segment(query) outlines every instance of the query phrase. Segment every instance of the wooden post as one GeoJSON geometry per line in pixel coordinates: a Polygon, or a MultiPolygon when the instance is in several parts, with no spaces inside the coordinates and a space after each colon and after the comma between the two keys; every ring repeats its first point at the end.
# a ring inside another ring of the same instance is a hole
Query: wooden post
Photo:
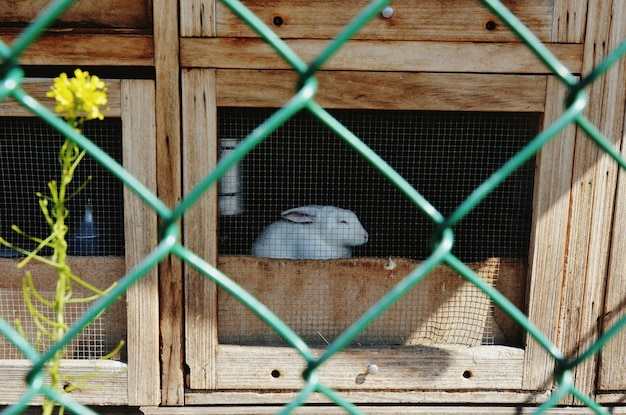
{"type": "MultiPolygon", "coordinates": [[[[143,405],[157,405],[160,401],[160,389],[158,319],[159,302],[157,270],[153,269],[137,283],[129,288],[127,294],[128,308],[127,312],[128,326],[128,361],[129,365],[128,382],[128,404],[132,406],[143,405]]],[[[152,81],[138,80],[122,81],[122,91],[123,159],[129,172],[151,190],[156,192],[156,156],[153,144],[155,132],[154,101],[154,85],[152,81]]],[[[126,187],[124,193],[124,224],[126,239],[126,269],[133,269],[157,245],[157,214],[126,187]]]]}
{"type": "MultiPolygon", "coordinates": [[[[159,197],[169,206],[174,207],[181,199],[181,146],[180,123],[180,90],[178,52],[179,47],[178,34],[178,0],[154,0],[153,6],[154,22],[154,56],[156,79],[156,113],[157,117],[156,132],[157,163],[158,169],[156,173],[158,193],[159,197]]],[[[184,405],[183,338],[183,309],[182,261],[175,257],[171,256],[159,265],[159,279],[161,295],[161,304],[160,327],[161,331],[162,395],[161,405],[184,405]]]]}

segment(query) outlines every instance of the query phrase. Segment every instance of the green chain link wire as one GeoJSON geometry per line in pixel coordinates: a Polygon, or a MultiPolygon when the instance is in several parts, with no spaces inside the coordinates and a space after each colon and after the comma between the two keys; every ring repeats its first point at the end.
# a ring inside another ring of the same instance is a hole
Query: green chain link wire
{"type": "Polygon", "coordinates": [[[298,395],[280,412],[286,414],[304,404],[312,393],[321,393],[351,414],[360,414],[361,410],[319,380],[318,368],[334,355],[344,349],[381,314],[406,294],[440,264],[446,264],[485,293],[551,355],[555,362],[554,376],[558,386],[549,399],[537,408],[536,413],[540,414],[557,405],[562,398],[571,393],[597,414],[609,414],[606,410],[574,386],[572,369],[585,360],[598,353],[606,343],[626,326],[625,315],[577,357],[571,360],[565,359],[561,350],[530,322],[528,318],[502,294],[451,253],[454,242],[452,227],[464,218],[510,175],[567,126],[575,123],[604,151],[626,170],[626,161],[612,144],[583,114],[588,101],[585,89],[626,54],[626,41],[579,81],[516,16],[497,0],[480,1],[504,22],[570,91],[563,114],[481,184],[446,218],[399,174],[363,142],[314,101],[318,86],[315,75],[333,55],[391,1],[387,0],[373,1],[331,41],[328,45],[310,64],[306,63],[281,39],[238,0],[222,0],[227,7],[261,36],[299,75],[294,95],[287,103],[253,131],[199,183],[186,196],[173,210],[168,207],[113,159],[88,139],[75,131],[20,88],[25,74],[18,64],[20,56],[52,22],[72,5],[75,0],[58,0],[51,3],[22,33],[10,47],[0,41],[1,67],[0,101],[12,98],[75,142],[119,179],[161,217],[160,243],[141,263],[120,280],[114,289],[95,303],[70,329],[64,338],[41,355],[8,323],[0,317],[0,332],[34,364],[26,378],[27,390],[18,402],[2,411],[2,415],[19,414],[39,395],[47,396],[76,414],[95,414],[92,410],[77,403],[66,394],[45,387],[43,368],[49,358],[62,348],[149,271],[169,255],[176,255],[211,280],[247,307],[269,325],[290,345],[299,352],[308,365],[302,375],[306,383],[298,395]],[[180,243],[179,220],[190,207],[233,166],[278,128],[302,109],[306,109],[318,118],[399,189],[438,227],[431,236],[432,254],[340,335],[319,358],[315,358],[307,344],[266,306],[220,271],[180,243]]]}

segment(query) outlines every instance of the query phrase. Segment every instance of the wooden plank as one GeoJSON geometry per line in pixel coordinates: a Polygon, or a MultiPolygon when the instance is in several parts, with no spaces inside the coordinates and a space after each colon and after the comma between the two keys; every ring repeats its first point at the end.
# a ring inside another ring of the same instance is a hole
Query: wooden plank
{"type": "MultiPolygon", "coordinates": [[[[151,13],[151,0],[136,0],[132,1],[122,0],[108,0],[106,9],[102,7],[102,3],[97,0],[79,0],[62,15],[56,21],[53,26],[58,27],[103,28],[101,27],[118,28],[150,29],[151,25],[150,17],[151,13]]],[[[14,26],[15,24],[31,22],[48,4],[49,0],[34,0],[26,2],[3,0],[0,3],[0,14],[2,18],[2,24],[14,26]]]]}
{"type": "MultiPolygon", "coordinates": [[[[447,390],[437,391],[411,390],[392,391],[386,390],[352,390],[336,392],[355,404],[368,404],[367,414],[372,413],[371,408],[376,404],[393,408],[398,411],[399,405],[403,405],[401,413],[405,413],[404,409],[411,410],[411,405],[416,405],[424,411],[424,404],[428,404],[428,410],[437,404],[446,403],[446,407],[455,409],[469,402],[485,405],[498,404],[499,409],[506,405],[537,405],[547,400],[550,395],[550,391],[503,391],[499,390],[489,391],[478,390],[466,391],[447,390]]],[[[201,408],[210,412],[210,405],[228,405],[232,407],[236,405],[283,405],[296,398],[298,391],[243,391],[188,391],[186,395],[186,403],[190,405],[206,405],[201,408]]],[[[309,396],[306,403],[319,405],[328,403],[328,399],[323,395],[317,393],[309,396]]],[[[485,413],[481,410],[476,409],[474,413],[485,413]]]]}
{"type": "MultiPolygon", "coordinates": [[[[555,311],[559,309],[567,248],[567,235],[569,223],[569,210],[574,152],[572,144],[575,136],[575,128],[571,126],[564,130],[541,149],[536,158],[535,189],[533,200],[533,225],[530,242],[530,266],[528,292],[529,318],[552,342],[556,344],[559,327],[555,311]]],[[[552,382],[552,373],[554,362],[547,352],[528,336],[526,343],[526,350],[524,370],[524,388],[529,390],[548,387],[552,382]]],[[[546,95],[546,106],[543,125],[544,130],[563,113],[563,104],[568,90],[556,77],[549,77],[546,95]]]]}
{"type": "MultiPolygon", "coordinates": [[[[624,212],[626,208],[626,172],[622,170],[619,172],[613,229],[611,236],[611,247],[605,304],[602,325],[603,331],[606,331],[625,314],[624,308],[626,288],[626,281],[623,277],[623,273],[626,268],[626,232],[622,231],[626,228],[626,216],[616,212],[624,212]]],[[[598,390],[626,390],[626,372],[622,369],[622,362],[626,362],[626,332],[622,331],[607,344],[600,355],[598,390]]],[[[622,149],[626,148],[626,143],[622,140],[622,149]]],[[[620,394],[621,400],[624,394],[620,394]]],[[[622,134],[625,140],[626,135],[622,134]]]]}
{"type": "Polygon", "coordinates": [[[180,33],[182,37],[211,37],[215,36],[215,0],[180,0],[180,33]]]}
{"type": "MultiPolygon", "coordinates": [[[[604,311],[603,307],[610,248],[610,240],[618,169],[616,164],[579,130],[576,138],[568,248],[560,321],[561,333],[559,344],[568,356],[573,356],[586,349],[596,340],[604,311]]],[[[614,66],[602,77],[590,86],[588,90],[590,104],[584,113],[616,146],[620,145],[624,123],[624,104],[626,100],[626,68],[623,63],[614,66]]],[[[626,37],[626,6],[622,0],[599,2],[589,9],[583,66],[586,73],[596,65],[626,37]]],[[[576,386],[584,393],[593,395],[596,386],[598,358],[594,356],[577,366],[574,373],[576,386]]]]}
{"type": "MultiPolygon", "coordinates": [[[[61,375],[66,376],[73,376],[79,380],[82,386],[70,393],[71,397],[81,403],[91,405],[128,405],[127,394],[128,385],[127,376],[127,364],[117,361],[109,360],[105,361],[91,360],[61,360],[61,375]],[[106,393],[101,392],[106,389],[106,393]]],[[[0,360],[0,370],[3,374],[3,380],[0,384],[0,405],[12,404],[18,401],[24,394],[26,390],[24,379],[33,365],[29,360],[0,360]]],[[[37,405],[41,404],[42,398],[37,396],[31,403],[37,405]]],[[[49,379],[44,382],[49,383],[49,379]]]]}
{"type": "MultiPolygon", "coordinates": [[[[354,36],[359,39],[426,40],[492,42],[518,41],[515,35],[483,6],[473,0],[457,0],[452,8],[445,2],[434,0],[418,0],[392,4],[394,11],[392,18],[387,19],[379,15],[373,19],[354,36]],[[495,23],[488,26],[488,22],[495,23]]],[[[307,38],[330,39],[334,37],[369,3],[365,0],[346,2],[336,2],[331,0],[297,1],[265,0],[263,1],[245,1],[245,5],[282,38],[307,38]]],[[[504,2],[542,41],[549,41],[552,29],[552,14],[553,0],[509,0],[504,2]]],[[[259,36],[223,5],[219,1],[216,6],[217,37],[254,37],[259,36]]]]}
{"type": "MultiPolygon", "coordinates": [[[[158,277],[156,267],[127,290],[128,312],[128,405],[154,405],[160,403],[159,338],[159,306],[158,277]]],[[[146,80],[124,80],[122,84],[123,158],[127,170],[152,191],[156,192],[156,157],[154,144],[155,130],[155,122],[154,107],[155,103],[154,82],[146,80]]],[[[125,187],[124,192],[124,226],[126,238],[126,267],[131,270],[157,245],[158,226],[156,213],[142,202],[137,195],[125,187]]]]}
{"type": "MultiPolygon", "coordinates": [[[[183,155],[186,162],[184,172],[184,192],[188,193],[205,175],[213,169],[217,161],[217,136],[215,70],[184,70],[182,80],[183,93],[184,137],[183,155]]],[[[217,291],[214,284],[189,267],[185,267],[185,303],[186,363],[189,368],[189,386],[195,389],[211,389],[215,387],[215,356],[217,344],[217,310],[216,305],[217,291]]],[[[217,186],[214,186],[186,213],[184,223],[185,245],[214,265],[217,261],[217,186]]]]}
{"type": "Polygon", "coordinates": [[[585,35],[585,29],[587,13],[587,6],[588,0],[555,0],[554,4],[553,25],[552,42],[565,43],[583,43],[585,35]]]}
{"type": "MultiPolygon", "coordinates": [[[[536,413],[537,407],[530,404],[513,406],[509,402],[495,406],[483,406],[479,404],[471,405],[466,402],[481,402],[468,395],[463,405],[442,405],[429,405],[425,408],[421,405],[411,405],[401,402],[405,405],[398,406],[368,405],[362,409],[371,415],[395,415],[400,413],[409,415],[416,414],[441,415],[473,415],[477,414],[492,415],[530,415],[536,413]]],[[[170,408],[141,408],[144,414],[149,415],[211,415],[215,414],[224,415],[247,415],[252,413],[258,415],[270,415],[279,412],[282,408],[275,406],[253,406],[243,407],[231,406],[227,407],[209,406],[204,407],[170,408]]],[[[328,405],[328,398],[321,403],[327,405],[305,406],[296,408],[292,413],[296,415],[307,415],[318,414],[339,415],[347,413],[345,409],[328,405]]],[[[550,409],[549,413],[555,415],[578,415],[589,414],[590,408],[576,407],[550,409]]],[[[622,407],[611,408],[611,414],[617,415],[626,413],[626,409],[622,407]]]]}
{"type": "MultiPolygon", "coordinates": [[[[416,347],[377,349],[350,349],[340,352],[319,368],[320,381],[325,385],[334,389],[347,390],[374,389],[378,390],[393,389],[449,389],[460,390],[501,389],[521,389],[521,376],[524,350],[500,346],[461,347],[457,346],[416,347]],[[356,378],[364,373],[369,364],[376,364],[379,369],[379,374],[367,376],[362,384],[356,378]]],[[[302,372],[306,366],[304,359],[294,350],[289,348],[219,345],[217,353],[217,389],[289,390],[303,388],[302,372]]],[[[324,350],[314,350],[315,355],[320,355],[324,350]]]]}
{"type": "MultiPolygon", "coordinates": [[[[23,81],[23,89],[30,95],[50,110],[54,112],[55,103],[54,99],[47,97],[46,94],[49,91],[53,81],[52,79],[33,78],[28,78],[23,81]]],[[[108,102],[107,106],[109,110],[106,114],[106,118],[120,117],[120,80],[104,79],[107,87],[107,94],[108,102]]],[[[34,115],[11,98],[0,102],[0,116],[10,117],[31,116],[34,115]]],[[[92,76],[98,73],[91,72],[92,76]]],[[[73,76],[71,73],[67,76],[73,76]]]]}
{"type": "MultiPolygon", "coordinates": [[[[463,42],[352,40],[342,47],[324,66],[324,70],[399,71],[484,73],[541,74],[550,73],[537,57],[522,43],[481,43],[463,42]]],[[[261,40],[240,38],[182,38],[181,43],[181,66],[189,67],[260,69],[289,69],[288,64],[267,44],[261,40]]],[[[580,73],[582,58],[582,45],[572,44],[551,44],[547,47],[574,73],[580,73]]],[[[326,40],[304,39],[287,39],[286,44],[306,62],[311,62],[328,44],[326,40]]]]}
{"type": "MultiPolygon", "coordinates": [[[[178,56],[178,41],[179,37],[178,16],[178,1],[153,0],[154,22],[154,60],[156,83],[156,158],[159,168],[156,175],[158,194],[166,205],[173,207],[182,199],[181,148],[180,79],[178,56]]],[[[183,272],[182,261],[174,256],[170,256],[159,264],[159,286],[161,293],[168,293],[161,296],[161,313],[160,317],[161,339],[161,360],[162,394],[160,403],[164,405],[184,405],[184,386],[183,351],[184,335],[183,312],[183,272]]]]}
{"type": "MultiPolygon", "coordinates": [[[[545,76],[526,76],[412,73],[346,72],[331,71],[318,73],[319,90],[315,100],[325,108],[352,108],[398,110],[502,111],[541,112],[544,107],[546,80],[545,76]]],[[[218,106],[271,107],[281,106],[293,96],[296,82],[296,75],[290,71],[217,70],[218,106]]]]}
{"type": "MultiPolygon", "coordinates": [[[[153,48],[152,35],[130,35],[59,33],[57,34],[45,34],[38,38],[25,52],[20,58],[20,64],[25,65],[65,65],[74,67],[81,66],[153,66],[153,48]]],[[[16,37],[16,33],[0,34],[2,40],[9,45],[16,37]]]]}
{"type": "MultiPolygon", "coordinates": [[[[626,208],[626,172],[620,168],[618,176],[617,192],[612,226],[606,295],[602,323],[603,332],[607,330],[625,314],[624,310],[626,287],[624,276],[624,271],[626,267],[626,222],[626,217],[623,213],[626,208]]],[[[626,332],[622,331],[607,344],[600,355],[600,359],[598,379],[598,389],[602,391],[611,390],[626,390],[626,374],[623,369],[623,363],[626,359],[626,332]]],[[[617,137],[622,137],[621,142],[622,156],[626,150],[626,113],[624,113],[622,131],[617,137]]],[[[618,3],[614,12],[616,16],[626,16],[626,9],[623,3],[618,3]]],[[[626,72],[624,61],[617,67],[623,77],[626,72]]],[[[616,113],[621,110],[625,111],[623,102],[614,109],[616,113]]],[[[623,393],[621,397],[619,402],[623,402],[623,393]]],[[[626,81],[622,78],[622,87],[626,81]]],[[[614,131],[618,130],[616,125],[614,131]]]]}
{"type": "MultiPolygon", "coordinates": [[[[278,260],[245,256],[220,256],[218,261],[219,269],[265,304],[309,345],[323,345],[334,340],[354,321],[419,265],[419,261],[395,258],[391,266],[386,258],[357,258],[345,260],[311,261],[278,260]]],[[[492,317],[491,301],[481,291],[446,266],[440,266],[375,321],[354,341],[355,345],[383,347],[389,345],[462,344],[468,346],[478,346],[490,328],[487,323],[492,317]]],[[[281,340],[273,330],[239,302],[220,289],[218,299],[218,335],[221,344],[271,345],[280,344],[281,340]]],[[[524,280],[526,269],[522,261],[502,261],[498,258],[490,258],[480,262],[469,264],[484,280],[494,285],[496,280],[511,282],[524,280]]],[[[523,302],[524,291],[516,293],[518,302],[523,302]]]]}

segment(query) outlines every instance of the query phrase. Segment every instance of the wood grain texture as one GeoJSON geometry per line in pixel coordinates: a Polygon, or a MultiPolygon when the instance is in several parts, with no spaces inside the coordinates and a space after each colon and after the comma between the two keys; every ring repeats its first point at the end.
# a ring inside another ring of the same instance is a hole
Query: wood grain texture
{"type": "MultiPolygon", "coordinates": [[[[355,35],[355,39],[433,40],[456,41],[460,40],[471,41],[495,42],[518,41],[514,34],[485,8],[477,2],[469,0],[459,0],[454,2],[454,8],[446,2],[434,0],[397,2],[392,5],[394,12],[392,18],[386,19],[379,15],[373,19],[355,35]],[[495,23],[491,30],[487,29],[487,22],[495,23]]],[[[253,0],[243,2],[252,11],[281,38],[307,38],[330,39],[334,37],[369,3],[365,0],[346,2],[337,2],[330,0],[300,1],[266,0],[262,1],[253,0]],[[275,17],[280,17],[281,23],[277,25],[275,17]]],[[[503,2],[542,40],[549,42],[552,28],[552,0],[536,0],[530,1],[508,0],[503,2]]],[[[220,2],[216,3],[217,37],[257,37],[255,33],[220,2]]]]}
{"type": "MultiPolygon", "coordinates": [[[[317,74],[319,86],[316,101],[325,108],[349,108],[399,110],[502,111],[537,112],[543,111],[545,98],[546,76],[533,76],[409,73],[351,72],[327,71],[317,74]]],[[[280,107],[293,96],[296,83],[296,75],[290,71],[217,70],[217,106],[252,107],[280,107]]]]}
{"type": "MultiPolygon", "coordinates": [[[[182,77],[184,126],[183,130],[184,142],[183,152],[185,161],[184,176],[184,190],[186,194],[217,164],[217,135],[215,70],[185,70],[182,77]]],[[[215,356],[217,345],[217,309],[216,304],[217,292],[216,285],[189,267],[185,267],[185,307],[186,363],[189,368],[189,386],[194,389],[211,389],[215,387],[215,356]]],[[[213,186],[184,216],[185,245],[212,264],[217,263],[217,186],[213,186]]]]}
{"type": "MultiPolygon", "coordinates": [[[[453,389],[457,390],[502,389],[519,389],[521,385],[521,375],[524,350],[499,346],[462,347],[456,346],[417,346],[397,349],[347,349],[330,358],[319,370],[320,381],[329,387],[341,390],[384,389],[453,389]],[[371,363],[379,367],[379,374],[366,376],[363,384],[357,384],[356,379],[371,363]]],[[[302,372],[306,366],[304,359],[294,349],[284,348],[220,345],[217,352],[218,376],[218,389],[290,390],[303,388],[302,372]]],[[[324,350],[314,350],[315,355],[320,355],[324,350]]]]}
{"type": "MultiPolygon", "coordinates": [[[[82,388],[78,388],[70,393],[71,397],[81,403],[91,405],[128,405],[127,394],[128,385],[127,376],[127,364],[118,361],[74,360],[62,360],[61,365],[61,374],[67,376],[74,376],[81,379],[82,388]],[[106,393],[101,392],[106,389],[106,393]]],[[[0,360],[0,370],[3,375],[3,379],[0,383],[0,405],[13,404],[21,398],[26,390],[24,380],[32,366],[32,362],[25,360],[0,360]]],[[[37,397],[31,402],[35,404],[41,404],[41,397],[37,397]]]]}
{"type": "MultiPolygon", "coordinates": [[[[153,268],[149,273],[127,290],[128,311],[128,401],[129,405],[155,405],[160,403],[159,324],[159,298],[157,269],[153,268]]],[[[155,105],[154,82],[145,80],[124,80],[122,84],[123,158],[127,170],[152,191],[156,193],[156,157],[154,144],[155,130],[155,120],[154,109],[155,105]]],[[[157,244],[158,233],[157,214],[136,195],[125,187],[124,192],[124,220],[126,255],[126,268],[131,269],[143,260],[157,244]]]]}
{"type": "MultiPolygon", "coordinates": [[[[25,52],[20,58],[20,64],[25,65],[65,65],[74,67],[79,66],[153,66],[153,39],[151,35],[111,34],[63,33],[45,34],[38,38],[25,52]]],[[[17,36],[13,33],[0,33],[0,39],[4,42],[10,44],[17,36]]]]}
{"type": "Polygon", "coordinates": [[[215,35],[215,0],[180,0],[180,33],[182,37],[211,37],[215,35]]]}
{"type": "MultiPolygon", "coordinates": [[[[54,111],[55,103],[54,99],[46,96],[53,82],[53,79],[29,78],[23,80],[22,88],[31,96],[37,100],[49,110],[54,111]]],[[[107,106],[109,110],[106,114],[106,118],[119,118],[121,114],[120,107],[120,81],[116,80],[104,79],[107,87],[107,96],[108,102],[107,106]]],[[[12,99],[7,99],[0,102],[0,116],[10,117],[33,116],[28,110],[12,99]]],[[[94,76],[98,73],[90,73],[94,76]]],[[[71,73],[67,76],[73,76],[71,73]]]]}
{"type": "MultiPolygon", "coordinates": [[[[530,265],[528,289],[529,319],[556,345],[559,328],[558,319],[565,268],[569,220],[570,197],[574,154],[573,142],[575,137],[575,128],[571,126],[564,130],[541,149],[536,158],[535,189],[533,201],[533,224],[530,242],[530,265]]],[[[524,371],[524,385],[525,389],[549,388],[552,382],[552,373],[554,366],[554,360],[544,349],[527,335],[524,371]]],[[[546,95],[546,105],[543,124],[544,129],[554,122],[563,112],[563,104],[568,90],[556,77],[549,77],[546,95]]]]}
{"type": "MultiPolygon", "coordinates": [[[[484,73],[543,74],[550,72],[546,68],[525,45],[518,43],[484,43],[464,42],[353,40],[342,47],[324,66],[324,70],[387,71],[402,71],[484,73]]],[[[233,38],[182,38],[181,43],[181,66],[186,67],[267,69],[289,69],[287,63],[266,43],[257,39],[233,38]]],[[[582,58],[582,46],[575,44],[552,44],[547,47],[574,73],[580,73],[582,58]]],[[[306,62],[311,62],[328,44],[326,40],[306,39],[287,39],[286,44],[306,62]]]]}
{"type": "MultiPolygon", "coordinates": [[[[568,356],[574,356],[589,347],[597,339],[604,310],[603,305],[610,250],[610,241],[618,169],[617,164],[583,134],[580,130],[576,137],[572,192],[572,199],[568,241],[568,252],[560,319],[561,333],[559,344],[568,356]]],[[[626,100],[626,68],[623,63],[614,66],[603,76],[588,88],[590,104],[584,113],[616,147],[621,143],[624,121],[624,104],[626,100]]],[[[588,14],[583,67],[586,72],[596,65],[626,37],[626,8],[622,0],[595,3],[588,14]]],[[[577,366],[574,373],[576,386],[584,393],[591,394],[595,392],[598,358],[594,356],[577,366]]]]}
{"type": "MultiPolygon", "coordinates": [[[[166,205],[173,207],[181,200],[182,194],[180,80],[178,56],[179,48],[178,1],[160,0],[153,0],[154,16],[154,62],[156,82],[156,161],[158,168],[156,174],[157,194],[166,205]]],[[[183,352],[184,335],[183,316],[183,272],[182,261],[174,256],[170,256],[159,264],[159,288],[161,293],[160,316],[161,342],[161,368],[162,386],[161,405],[182,405],[184,401],[183,391],[184,387],[183,352]]]]}
{"type": "Polygon", "coordinates": [[[555,0],[554,5],[552,42],[563,43],[583,43],[585,36],[585,30],[587,15],[588,0],[555,0]]]}
{"type": "MultiPolygon", "coordinates": [[[[392,408],[395,414],[402,413],[408,413],[412,410],[416,413],[428,413],[436,405],[445,402],[445,406],[456,411],[469,402],[482,405],[490,405],[502,409],[506,405],[537,405],[548,399],[550,392],[542,391],[527,391],[477,390],[466,391],[448,390],[431,391],[419,390],[354,390],[337,392],[354,404],[367,404],[367,413],[371,414],[375,405],[380,405],[381,410],[392,408]]],[[[206,411],[212,411],[211,405],[227,405],[233,407],[237,405],[264,405],[283,405],[297,397],[297,391],[242,391],[188,391],[186,395],[186,402],[190,405],[205,405],[200,407],[187,407],[191,411],[202,409],[206,411]]],[[[321,394],[311,394],[307,400],[307,404],[317,404],[310,409],[317,409],[319,404],[328,404],[328,398],[321,394]]],[[[471,414],[484,413],[483,408],[474,408],[471,414]]],[[[520,413],[512,410],[504,413],[515,415],[520,413]]],[[[159,414],[158,409],[154,408],[150,413],[159,414]]],[[[224,410],[224,406],[218,408],[224,410]]],[[[273,415],[278,411],[274,410],[273,415]]],[[[197,412],[188,412],[192,414],[197,412]]]]}
{"type": "MultiPolygon", "coordinates": [[[[151,0],[108,0],[105,8],[100,0],[78,0],[54,23],[53,27],[81,27],[100,28],[104,27],[117,28],[149,29],[151,25],[151,0]]],[[[49,4],[49,0],[33,0],[28,2],[11,0],[0,0],[0,14],[2,18],[2,24],[14,24],[30,22],[49,4]]]]}
{"type": "MultiPolygon", "coordinates": [[[[467,402],[477,402],[472,396],[481,394],[475,392],[465,394],[466,401],[461,405],[429,405],[425,407],[419,404],[408,404],[404,401],[399,405],[390,406],[370,404],[363,408],[369,415],[425,414],[432,415],[473,415],[477,414],[490,415],[530,415],[536,413],[537,407],[530,403],[523,403],[513,406],[507,398],[508,394],[500,394],[501,400],[508,403],[491,406],[472,405],[467,402]]],[[[260,406],[238,407],[234,406],[226,407],[212,406],[179,408],[174,409],[168,408],[141,408],[145,415],[213,415],[217,414],[224,415],[269,415],[277,413],[281,408],[277,406],[260,406]]],[[[305,406],[296,408],[292,413],[296,415],[316,415],[321,413],[331,415],[341,415],[346,413],[345,409],[328,405],[327,399],[314,406],[305,406]]],[[[580,407],[552,408],[549,413],[555,415],[578,415],[589,414],[589,409],[580,407]]],[[[611,413],[617,415],[625,414],[626,410],[621,407],[611,409],[611,413]]],[[[355,394],[347,394],[352,399],[355,394]]],[[[385,396],[381,392],[378,396],[385,396]]],[[[282,402],[286,404],[289,400],[282,402]]],[[[313,399],[309,398],[308,403],[313,399]]]]}
{"type": "MultiPolygon", "coordinates": [[[[602,321],[602,330],[606,331],[621,317],[625,314],[626,300],[626,283],[623,272],[626,268],[626,218],[624,214],[626,207],[626,172],[620,168],[618,176],[617,192],[612,224],[606,296],[602,321]]],[[[626,360],[626,332],[622,331],[607,344],[600,355],[598,390],[626,390],[626,373],[623,369],[623,364],[626,360]]],[[[615,105],[611,115],[614,119],[609,119],[613,124],[610,130],[614,135],[617,142],[621,136],[620,144],[623,157],[626,150],[626,109],[624,103],[626,92],[626,62],[623,60],[614,68],[610,78],[606,80],[605,88],[613,89],[608,85],[622,85],[622,89],[618,88],[609,92],[615,95],[606,98],[608,106],[615,105]],[[622,123],[621,132],[619,127],[620,117],[622,123]]],[[[626,5],[622,2],[616,2],[614,6],[614,15],[626,18],[626,5]]],[[[623,34],[626,30],[620,22],[620,29],[613,29],[623,34]]],[[[612,45],[618,40],[613,38],[612,45]]]]}

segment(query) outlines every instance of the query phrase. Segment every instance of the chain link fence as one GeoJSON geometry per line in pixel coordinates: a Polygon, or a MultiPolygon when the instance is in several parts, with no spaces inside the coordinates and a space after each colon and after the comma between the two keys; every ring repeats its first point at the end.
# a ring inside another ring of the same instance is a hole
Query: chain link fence
{"type": "Polygon", "coordinates": [[[300,354],[308,365],[302,375],[306,383],[295,399],[283,408],[281,413],[287,413],[304,404],[312,393],[321,393],[351,414],[361,413],[360,409],[319,381],[318,368],[346,347],[378,317],[413,288],[440,264],[446,264],[485,293],[540,344],[555,361],[554,377],[558,385],[548,400],[537,408],[537,413],[543,413],[570,393],[597,414],[609,413],[574,385],[573,369],[582,362],[600,352],[604,345],[626,326],[626,316],[620,319],[588,348],[573,359],[566,359],[563,352],[530,322],[528,318],[494,287],[484,281],[463,262],[451,253],[455,236],[452,228],[464,218],[510,175],[532,157],[548,142],[568,125],[575,124],[622,168],[626,168],[626,161],[603,134],[582,114],[589,102],[585,88],[602,76],[610,67],[626,54],[625,41],[589,73],[579,79],[566,68],[530,30],[497,0],[482,0],[483,5],[488,8],[508,26],[569,90],[563,114],[505,163],[477,188],[448,216],[442,215],[436,208],[380,157],[315,101],[318,86],[315,74],[356,33],[384,8],[389,1],[373,1],[347,26],[343,29],[311,63],[306,63],[260,20],[237,0],[222,0],[226,5],[271,45],[299,76],[295,94],[287,103],[253,131],[172,209],[167,206],[111,157],[40,104],[21,88],[24,72],[20,65],[20,57],[46,28],[72,5],[74,0],[53,1],[21,34],[10,47],[0,41],[1,69],[0,100],[13,99],[78,144],[152,208],[161,218],[160,241],[157,247],[134,269],[124,276],[112,290],[83,315],[62,340],[42,355],[19,334],[9,322],[0,319],[0,331],[33,365],[26,379],[27,391],[18,402],[4,410],[3,414],[19,414],[38,396],[47,396],[75,413],[90,415],[93,411],[75,402],[71,397],[45,385],[43,369],[50,358],[77,336],[103,311],[124,294],[126,290],[169,255],[178,256],[254,312],[300,354]],[[375,167],[436,225],[436,231],[430,235],[432,251],[429,257],[331,343],[320,357],[316,358],[307,344],[268,308],[213,266],[181,244],[177,222],[226,172],[286,121],[303,109],[310,112],[340,137],[356,152],[375,167]]]}

